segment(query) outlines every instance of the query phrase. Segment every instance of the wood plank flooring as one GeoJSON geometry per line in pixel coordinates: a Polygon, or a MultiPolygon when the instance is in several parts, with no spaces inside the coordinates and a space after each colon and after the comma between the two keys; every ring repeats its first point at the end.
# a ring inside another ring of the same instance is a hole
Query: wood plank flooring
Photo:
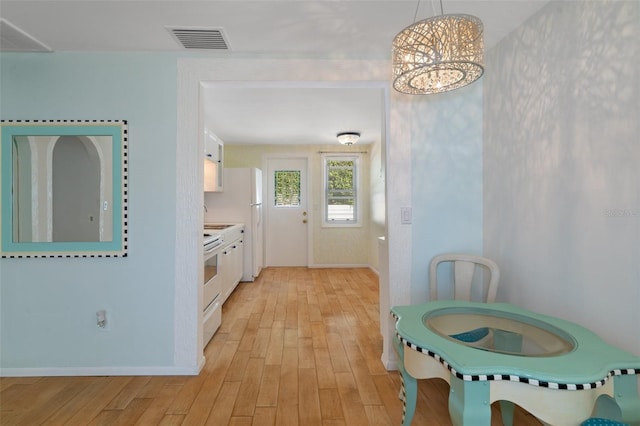
{"type": "MultiPolygon", "coordinates": [[[[206,364],[199,376],[107,377],[33,377],[0,379],[0,425],[251,425],[306,426],[401,425],[402,404],[398,397],[400,379],[397,372],[386,372],[380,361],[382,342],[379,329],[377,276],[368,269],[267,268],[255,283],[241,283],[224,306],[222,325],[205,350],[206,364]]],[[[418,403],[413,425],[451,426],[447,406],[448,386],[443,380],[420,380],[418,403]]],[[[514,424],[524,426],[541,424],[518,407],[514,424]]],[[[493,405],[492,426],[500,425],[498,407],[493,405]]]]}

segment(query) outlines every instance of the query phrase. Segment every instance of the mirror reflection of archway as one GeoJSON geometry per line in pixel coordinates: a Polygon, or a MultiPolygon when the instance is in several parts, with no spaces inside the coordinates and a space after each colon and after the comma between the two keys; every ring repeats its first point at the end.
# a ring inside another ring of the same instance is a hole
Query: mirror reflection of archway
{"type": "Polygon", "coordinates": [[[13,191],[13,242],[88,242],[111,241],[113,237],[113,186],[111,178],[113,141],[112,136],[102,135],[87,136],[81,135],[30,135],[12,137],[13,161],[12,183],[13,191]]]}
{"type": "Polygon", "coordinates": [[[52,241],[64,242],[95,241],[100,241],[100,224],[101,220],[100,197],[95,195],[100,194],[101,167],[98,153],[93,143],[77,136],[62,136],[56,142],[53,150],[52,163],[52,241]]]}

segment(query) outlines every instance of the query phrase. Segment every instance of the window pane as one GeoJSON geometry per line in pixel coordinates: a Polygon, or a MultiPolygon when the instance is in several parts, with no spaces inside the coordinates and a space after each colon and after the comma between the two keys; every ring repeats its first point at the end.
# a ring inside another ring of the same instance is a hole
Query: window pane
{"type": "Polygon", "coordinates": [[[334,221],[355,221],[354,213],[355,213],[353,206],[337,205],[333,205],[329,204],[328,207],[328,216],[329,220],[334,221]]]}
{"type": "Polygon", "coordinates": [[[280,207],[300,207],[300,171],[296,170],[290,171],[282,170],[280,171],[275,171],[274,175],[275,189],[275,206],[280,207]]]}
{"type": "Polygon", "coordinates": [[[356,208],[355,201],[356,197],[355,166],[355,160],[334,160],[328,159],[326,162],[327,180],[326,185],[326,221],[334,222],[339,221],[345,222],[347,221],[356,222],[356,208]]]}
{"type": "Polygon", "coordinates": [[[328,191],[328,197],[332,198],[341,197],[353,197],[353,191],[349,190],[332,190],[328,191]]]}
{"type": "Polygon", "coordinates": [[[353,190],[354,162],[352,161],[341,161],[331,160],[327,162],[328,172],[328,190],[342,189],[353,190]]]}

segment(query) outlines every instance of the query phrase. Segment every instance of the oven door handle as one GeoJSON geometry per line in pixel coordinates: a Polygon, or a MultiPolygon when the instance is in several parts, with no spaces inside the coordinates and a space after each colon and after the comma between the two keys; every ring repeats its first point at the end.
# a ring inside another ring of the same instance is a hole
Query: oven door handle
{"type": "Polygon", "coordinates": [[[210,246],[205,246],[204,249],[204,255],[212,253],[214,251],[222,245],[222,243],[220,243],[210,246]]]}

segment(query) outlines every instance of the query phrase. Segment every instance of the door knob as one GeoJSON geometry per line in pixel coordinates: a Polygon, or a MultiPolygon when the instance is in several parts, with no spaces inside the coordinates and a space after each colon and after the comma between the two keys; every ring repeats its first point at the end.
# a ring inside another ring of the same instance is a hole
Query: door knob
{"type": "Polygon", "coordinates": [[[303,216],[307,216],[307,212],[305,210],[302,214],[303,216]]]}
{"type": "Polygon", "coordinates": [[[301,222],[305,224],[307,223],[307,220],[305,219],[301,222]]]}

